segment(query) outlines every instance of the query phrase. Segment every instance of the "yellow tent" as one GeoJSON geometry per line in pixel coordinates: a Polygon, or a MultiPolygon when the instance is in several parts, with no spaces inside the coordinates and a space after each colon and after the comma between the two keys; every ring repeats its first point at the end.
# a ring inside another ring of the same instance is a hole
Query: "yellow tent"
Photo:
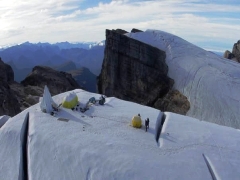
{"type": "Polygon", "coordinates": [[[78,104],[78,98],[76,94],[77,93],[72,92],[65,97],[64,98],[62,104],[63,107],[70,109],[74,107],[78,104]]]}
{"type": "Polygon", "coordinates": [[[133,117],[132,120],[132,126],[136,128],[141,128],[142,124],[142,121],[140,116],[137,115],[133,117]]]}

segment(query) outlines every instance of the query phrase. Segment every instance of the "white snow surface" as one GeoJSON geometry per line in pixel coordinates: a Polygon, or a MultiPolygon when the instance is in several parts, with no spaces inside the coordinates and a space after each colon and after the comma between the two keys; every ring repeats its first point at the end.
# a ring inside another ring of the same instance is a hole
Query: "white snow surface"
{"type": "MultiPolygon", "coordinates": [[[[28,176],[28,180],[77,180],[81,179],[92,180],[151,180],[166,179],[177,180],[181,179],[188,180],[212,180],[207,164],[202,154],[204,154],[212,169],[216,177],[223,180],[225,179],[238,180],[240,172],[240,131],[232,128],[197,120],[193,118],[172,113],[166,113],[166,118],[158,145],[155,140],[155,125],[157,118],[163,116],[161,111],[134,103],[125,101],[112,97],[108,97],[104,105],[92,105],[89,110],[84,113],[63,108],[58,113],[55,117],[45,113],[41,112],[39,103],[27,109],[16,116],[8,120],[4,126],[0,129],[0,180],[16,180],[20,174],[21,168],[21,157],[20,136],[25,116],[29,111],[29,127],[27,141],[28,176]],[[150,129],[146,133],[144,127],[137,129],[130,126],[132,117],[140,113],[143,121],[148,117],[150,120],[150,129]],[[65,118],[70,120],[67,122],[58,120],[58,118],[65,118]]],[[[83,108],[91,97],[100,98],[99,94],[90,93],[80,89],[74,91],[77,95],[80,102],[80,106],[83,108]]],[[[57,103],[61,103],[63,98],[70,92],[66,92],[52,98],[57,103]]]]}
{"type": "Polygon", "coordinates": [[[191,107],[187,114],[188,116],[197,118],[198,119],[236,128],[240,129],[240,97],[239,93],[240,89],[240,65],[239,63],[222,58],[215,54],[207,51],[196,46],[174,35],[158,30],[147,30],[146,32],[130,33],[126,35],[130,37],[146,43],[158,48],[166,52],[166,62],[169,68],[168,76],[173,79],[175,83],[173,88],[178,90],[187,97],[190,102],[191,107]]]}
{"type": "Polygon", "coordinates": [[[2,116],[0,116],[0,128],[5,124],[10,117],[11,116],[4,115],[2,116]]]}

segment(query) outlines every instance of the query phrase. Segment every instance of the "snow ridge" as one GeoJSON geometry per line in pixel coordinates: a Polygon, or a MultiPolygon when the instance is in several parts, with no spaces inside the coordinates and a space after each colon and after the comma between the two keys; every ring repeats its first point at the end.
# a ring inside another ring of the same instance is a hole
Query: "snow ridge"
{"type": "MultiPolygon", "coordinates": [[[[160,148],[156,145],[156,134],[159,129],[156,125],[158,122],[162,123],[163,112],[149,107],[134,103],[125,101],[112,97],[107,97],[104,106],[96,104],[91,106],[86,112],[74,111],[62,107],[55,117],[41,111],[39,104],[34,105],[8,121],[0,130],[0,159],[2,163],[0,165],[0,180],[18,179],[19,172],[15,172],[20,166],[23,161],[20,139],[27,139],[28,175],[29,180],[75,180],[79,179],[94,180],[109,180],[113,179],[120,180],[124,179],[141,180],[151,179],[156,180],[160,177],[163,179],[179,179],[192,180],[192,176],[195,180],[212,179],[211,175],[202,155],[203,153],[211,158],[211,166],[217,179],[224,179],[239,180],[240,168],[240,131],[230,128],[202,121],[189,117],[167,112],[164,112],[166,118],[159,136],[160,148]],[[132,117],[140,112],[143,122],[146,118],[150,118],[149,130],[146,132],[144,127],[137,129],[130,126],[132,117]],[[23,136],[24,128],[23,124],[26,123],[27,112],[29,112],[29,135],[23,136]],[[64,118],[69,121],[59,121],[58,118],[64,118]]],[[[81,107],[85,105],[91,97],[99,98],[99,94],[90,93],[82,90],[76,90],[64,93],[53,97],[54,102],[61,103],[63,98],[72,92],[76,93],[80,102],[81,107]]]]}
{"type": "Polygon", "coordinates": [[[186,96],[190,102],[190,109],[187,114],[188,116],[197,118],[198,119],[236,128],[240,128],[240,119],[239,121],[240,113],[239,109],[240,99],[239,93],[240,85],[240,64],[220,57],[213,53],[204,50],[176,36],[162,31],[154,30],[147,30],[146,32],[132,33],[128,34],[128,36],[156,47],[166,52],[166,62],[169,68],[168,76],[175,81],[173,88],[178,90],[186,96]]]}

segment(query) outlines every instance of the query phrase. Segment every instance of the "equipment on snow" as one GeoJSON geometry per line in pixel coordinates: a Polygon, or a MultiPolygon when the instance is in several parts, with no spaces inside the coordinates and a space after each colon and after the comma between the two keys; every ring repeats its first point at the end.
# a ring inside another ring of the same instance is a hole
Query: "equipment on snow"
{"type": "Polygon", "coordinates": [[[74,108],[78,103],[78,97],[75,92],[73,92],[69,93],[66,97],[64,97],[62,104],[63,107],[70,109],[74,108]]]}
{"type": "Polygon", "coordinates": [[[96,101],[95,97],[91,97],[89,100],[89,103],[95,104],[96,102],[96,101]]]}
{"type": "Polygon", "coordinates": [[[45,84],[43,96],[44,97],[40,98],[40,107],[42,111],[46,113],[50,113],[54,111],[55,110],[53,109],[58,107],[56,103],[53,100],[49,91],[48,87],[45,84]]]}
{"type": "Polygon", "coordinates": [[[102,95],[99,100],[99,104],[102,105],[104,105],[105,101],[105,97],[102,95]]]}
{"type": "Polygon", "coordinates": [[[133,117],[132,120],[132,126],[136,128],[141,128],[142,126],[142,121],[140,116],[137,115],[133,117]]]}

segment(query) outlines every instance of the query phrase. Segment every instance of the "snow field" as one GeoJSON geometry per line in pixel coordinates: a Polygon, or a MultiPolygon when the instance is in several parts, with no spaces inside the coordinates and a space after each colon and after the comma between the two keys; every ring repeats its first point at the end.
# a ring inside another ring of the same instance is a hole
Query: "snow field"
{"type": "Polygon", "coordinates": [[[158,48],[166,52],[166,62],[169,68],[168,76],[174,80],[174,88],[178,90],[186,96],[190,102],[190,109],[187,114],[188,116],[222,125],[228,126],[236,128],[240,128],[240,120],[239,122],[240,113],[239,109],[240,105],[240,98],[239,94],[240,84],[240,64],[220,57],[210,52],[204,50],[176,36],[162,31],[154,30],[147,30],[146,32],[132,33],[126,35],[130,37],[146,43],[158,48]]]}
{"type": "MultiPolygon", "coordinates": [[[[21,128],[27,111],[29,114],[29,132],[27,140],[28,166],[29,179],[36,180],[59,180],[92,179],[96,180],[105,179],[138,179],[142,180],[149,179],[155,180],[160,178],[167,179],[213,179],[203,155],[208,159],[216,176],[222,179],[238,179],[240,172],[239,168],[240,162],[240,148],[239,146],[240,132],[232,128],[222,126],[202,121],[189,117],[166,112],[166,118],[159,141],[160,147],[155,140],[155,125],[157,118],[162,116],[160,111],[149,107],[117,99],[113,97],[108,97],[105,105],[92,105],[89,110],[84,113],[63,108],[59,111],[55,117],[41,112],[39,104],[34,105],[18,115],[10,119],[3,127],[0,131],[0,139],[1,149],[0,158],[2,162],[0,169],[0,179],[16,179],[20,174],[15,169],[20,169],[20,138],[21,128]],[[140,112],[143,121],[149,116],[150,122],[150,129],[146,133],[144,127],[137,129],[130,126],[131,118],[140,112]],[[68,118],[68,122],[58,120],[58,118],[68,118]]],[[[80,101],[80,106],[84,106],[91,97],[100,97],[100,95],[80,90],[74,90],[80,101]]],[[[67,95],[68,92],[53,97],[54,101],[58,104],[62,102],[63,97],[67,95]]]]}

